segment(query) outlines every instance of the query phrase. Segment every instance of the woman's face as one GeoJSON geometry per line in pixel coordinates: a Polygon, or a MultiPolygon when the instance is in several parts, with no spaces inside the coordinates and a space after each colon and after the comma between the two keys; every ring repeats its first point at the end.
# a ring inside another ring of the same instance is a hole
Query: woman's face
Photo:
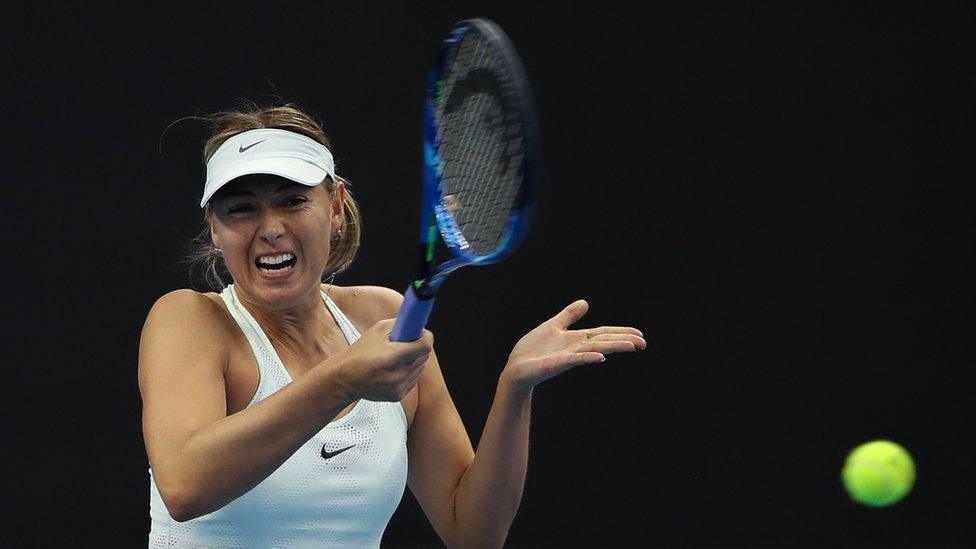
{"type": "Polygon", "coordinates": [[[331,249],[331,235],[341,226],[343,186],[338,183],[333,197],[324,185],[309,187],[276,176],[257,175],[239,178],[222,189],[212,201],[211,233],[215,246],[222,248],[224,260],[237,288],[251,299],[271,310],[287,309],[314,289],[316,296],[331,249]]]}

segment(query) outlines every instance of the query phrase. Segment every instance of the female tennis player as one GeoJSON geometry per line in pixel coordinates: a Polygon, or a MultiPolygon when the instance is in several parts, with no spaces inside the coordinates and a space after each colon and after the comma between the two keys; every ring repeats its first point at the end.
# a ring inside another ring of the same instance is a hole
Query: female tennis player
{"type": "Polygon", "coordinates": [[[446,546],[502,546],[519,505],[526,474],[531,394],[535,385],[580,364],[602,362],[607,354],[644,349],[642,332],[630,327],[569,328],[588,311],[584,300],[574,302],[517,341],[498,380],[494,400],[476,453],[447,390],[428,330],[415,342],[391,342],[389,335],[403,296],[383,287],[332,285],[331,278],[350,264],[359,246],[360,214],[345,181],[336,174],[330,142],[315,119],[292,105],[221,112],[209,118],[216,130],[204,148],[208,175],[202,198],[207,230],[202,234],[212,275],[224,267],[232,280],[219,294],[180,290],[163,295],[150,310],[141,336],[139,366],[145,442],[150,465],[150,547],[232,547],[377,546],[407,484],[446,546]]]}

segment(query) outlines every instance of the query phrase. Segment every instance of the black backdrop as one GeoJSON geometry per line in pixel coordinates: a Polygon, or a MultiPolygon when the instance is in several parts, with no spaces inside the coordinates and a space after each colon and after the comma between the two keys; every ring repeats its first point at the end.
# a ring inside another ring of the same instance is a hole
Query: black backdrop
{"type": "MultiPolygon", "coordinates": [[[[970,387],[961,381],[973,362],[972,215],[962,193],[970,184],[973,67],[965,51],[975,15],[966,4],[732,3],[594,3],[394,2],[379,4],[320,2],[306,4],[84,9],[78,7],[9,12],[5,27],[5,131],[7,264],[5,271],[7,374],[14,382],[5,402],[8,495],[14,503],[4,534],[28,541],[143,546],[148,530],[148,483],[136,372],[138,337],[147,310],[160,294],[189,285],[180,254],[200,227],[203,127],[174,120],[233,106],[238,98],[292,100],[321,117],[365,213],[364,249],[339,283],[403,287],[412,273],[419,194],[421,101],[426,70],[441,37],[457,19],[481,15],[499,22],[521,52],[539,108],[547,174],[533,230],[506,264],[462,271],[446,284],[431,321],[446,379],[470,434],[477,443],[504,358],[516,338],[575,298],[587,298],[592,310],[583,323],[638,325],[649,337],[649,349],[568,373],[539,387],[535,395],[531,463],[523,502],[509,545],[937,545],[961,542],[968,513],[962,498],[972,490],[972,455],[960,449],[972,435],[970,387]],[[912,450],[920,472],[914,493],[890,509],[865,509],[847,500],[838,479],[843,457],[855,444],[878,437],[894,438],[912,450]]],[[[386,545],[438,545],[438,540],[408,491],[386,533],[386,545]]]]}

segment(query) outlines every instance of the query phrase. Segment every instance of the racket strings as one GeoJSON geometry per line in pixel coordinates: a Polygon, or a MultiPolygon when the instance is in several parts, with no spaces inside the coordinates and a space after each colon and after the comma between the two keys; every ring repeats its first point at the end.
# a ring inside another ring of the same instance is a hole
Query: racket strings
{"type": "Polygon", "coordinates": [[[456,241],[461,247],[469,247],[474,254],[480,256],[488,255],[500,246],[507,232],[512,212],[518,205],[523,149],[521,125],[517,96],[506,74],[505,61],[482,36],[473,33],[466,36],[456,48],[451,70],[446,79],[437,119],[439,143],[438,151],[443,164],[442,182],[445,196],[442,207],[453,219],[457,234],[456,241]]]}

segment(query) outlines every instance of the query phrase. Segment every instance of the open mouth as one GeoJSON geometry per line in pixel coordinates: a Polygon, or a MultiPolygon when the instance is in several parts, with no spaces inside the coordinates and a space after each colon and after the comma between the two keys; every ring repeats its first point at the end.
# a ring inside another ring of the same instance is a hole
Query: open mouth
{"type": "Polygon", "coordinates": [[[297,260],[296,255],[289,253],[260,256],[255,261],[255,265],[263,272],[270,274],[278,274],[283,273],[290,269],[296,264],[297,260]]]}

